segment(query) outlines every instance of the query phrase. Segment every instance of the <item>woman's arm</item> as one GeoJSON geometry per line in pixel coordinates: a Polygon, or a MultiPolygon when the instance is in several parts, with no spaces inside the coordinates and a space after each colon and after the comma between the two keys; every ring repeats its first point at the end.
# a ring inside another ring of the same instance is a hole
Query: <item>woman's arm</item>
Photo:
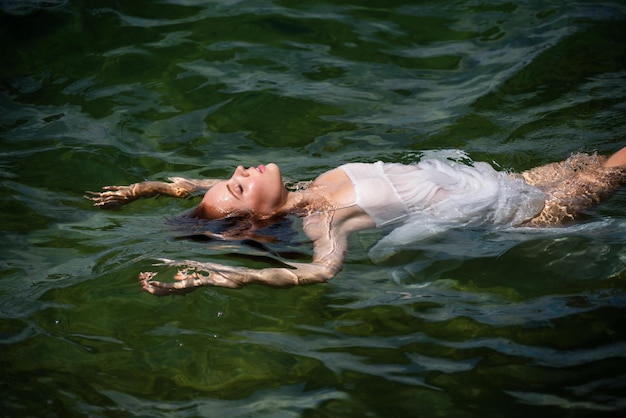
{"type": "Polygon", "coordinates": [[[147,181],[139,183],[135,183],[128,186],[105,186],[101,192],[86,192],[85,198],[94,201],[94,205],[106,209],[115,209],[138,199],[143,198],[153,197],[157,195],[162,195],[180,198],[185,198],[196,192],[202,192],[207,190],[221,180],[215,179],[187,179],[179,177],[173,177],[168,179],[170,182],[147,181]]]}
{"type": "Polygon", "coordinates": [[[331,266],[321,263],[314,262],[310,264],[302,263],[290,263],[289,267],[277,268],[254,269],[224,265],[215,263],[202,263],[190,261],[180,262],[167,261],[166,264],[172,265],[185,266],[185,268],[176,274],[174,282],[163,282],[152,280],[156,273],[152,272],[143,272],[138,276],[143,290],[154,295],[161,296],[188,293],[201,287],[215,287],[238,288],[248,284],[260,284],[278,288],[287,288],[295,286],[322,283],[332,279],[341,269],[341,262],[337,265],[331,266]]]}

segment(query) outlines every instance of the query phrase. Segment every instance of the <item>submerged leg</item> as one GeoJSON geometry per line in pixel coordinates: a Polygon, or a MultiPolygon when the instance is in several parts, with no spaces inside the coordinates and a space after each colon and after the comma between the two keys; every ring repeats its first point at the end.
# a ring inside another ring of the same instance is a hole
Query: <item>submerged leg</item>
{"type": "Polygon", "coordinates": [[[626,146],[609,157],[607,161],[604,163],[604,167],[617,167],[626,168],[626,146]]]}
{"type": "Polygon", "coordinates": [[[620,166],[621,162],[626,164],[626,147],[608,158],[592,154],[577,153],[570,156],[567,160],[538,167],[521,173],[522,178],[528,183],[542,190],[547,196],[544,208],[540,214],[523,225],[530,226],[548,226],[557,225],[575,218],[608,197],[622,185],[626,184],[626,165],[620,166]]]}

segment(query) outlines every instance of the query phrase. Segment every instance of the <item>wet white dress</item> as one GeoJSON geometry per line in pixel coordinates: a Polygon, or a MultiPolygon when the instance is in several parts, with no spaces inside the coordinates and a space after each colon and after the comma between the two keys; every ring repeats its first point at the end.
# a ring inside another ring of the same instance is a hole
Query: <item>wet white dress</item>
{"type": "Polygon", "coordinates": [[[499,228],[519,225],[531,219],[542,211],[547,195],[536,187],[527,184],[524,180],[493,169],[488,163],[476,162],[471,166],[446,160],[428,159],[412,165],[377,162],[373,164],[352,163],[341,166],[354,185],[357,203],[375,222],[377,227],[394,228],[370,250],[369,256],[376,261],[385,258],[396,252],[396,247],[413,243],[454,228],[499,228]]]}

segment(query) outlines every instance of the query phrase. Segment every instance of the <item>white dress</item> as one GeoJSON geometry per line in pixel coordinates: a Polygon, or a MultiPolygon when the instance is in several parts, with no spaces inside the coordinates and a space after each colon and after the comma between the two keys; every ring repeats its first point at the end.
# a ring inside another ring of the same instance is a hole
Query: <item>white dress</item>
{"type": "Polygon", "coordinates": [[[377,162],[373,164],[352,163],[341,166],[354,185],[357,203],[375,222],[377,227],[393,227],[392,231],[378,242],[370,251],[369,256],[375,260],[381,260],[395,253],[397,247],[416,242],[454,228],[499,228],[519,225],[532,218],[542,211],[546,198],[546,194],[523,180],[495,170],[488,163],[476,162],[470,166],[446,160],[428,159],[413,165],[377,162]]]}

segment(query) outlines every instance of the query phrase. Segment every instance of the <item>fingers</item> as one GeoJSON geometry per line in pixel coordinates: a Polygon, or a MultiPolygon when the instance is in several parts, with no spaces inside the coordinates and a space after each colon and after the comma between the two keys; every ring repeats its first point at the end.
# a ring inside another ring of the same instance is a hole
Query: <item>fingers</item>
{"type": "Polygon", "coordinates": [[[139,279],[142,289],[151,294],[159,296],[172,295],[178,295],[188,293],[202,286],[211,286],[231,288],[237,288],[241,286],[239,282],[229,279],[226,274],[213,271],[206,275],[200,274],[190,269],[185,269],[181,271],[178,271],[174,277],[175,282],[164,282],[153,280],[157,273],[153,272],[143,272],[139,274],[139,279]]]}
{"type": "Polygon", "coordinates": [[[201,285],[198,280],[191,277],[177,282],[169,283],[152,280],[152,278],[158,273],[152,272],[141,272],[139,276],[140,283],[143,290],[149,293],[157,296],[176,295],[182,295],[194,291],[201,285]]]}
{"type": "Polygon", "coordinates": [[[123,204],[123,203],[116,201],[107,200],[103,200],[95,198],[91,199],[85,196],[86,198],[95,202],[94,205],[103,209],[117,209],[124,205],[123,204]]]}
{"type": "Polygon", "coordinates": [[[188,279],[191,278],[204,282],[203,280],[208,278],[209,276],[208,275],[204,275],[197,272],[190,268],[185,268],[187,269],[180,270],[175,274],[174,279],[177,281],[183,281],[188,279]]]}
{"type": "Polygon", "coordinates": [[[86,193],[95,197],[100,196],[107,196],[126,197],[129,190],[128,186],[104,186],[100,192],[86,191],[86,193]]]}
{"type": "Polygon", "coordinates": [[[195,288],[185,288],[181,289],[167,288],[161,288],[154,286],[154,282],[149,282],[146,284],[142,284],[142,289],[148,293],[158,296],[179,295],[183,295],[191,292],[197,289],[195,288]]]}
{"type": "Polygon", "coordinates": [[[152,265],[157,266],[184,267],[181,271],[191,271],[218,272],[227,274],[230,273],[234,273],[238,270],[236,267],[210,262],[201,262],[190,260],[179,261],[165,258],[157,258],[158,262],[152,265]]]}
{"type": "Polygon", "coordinates": [[[100,206],[106,208],[113,207],[117,207],[122,205],[123,197],[116,194],[112,194],[111,192],[97,192],[87,191],[85,196],[83,197],[94,202],[94,206],[100,206]]]}
{"type": "Polygon", "coordinates": [[[140,281],[147,281],[152,279],[157,273],[155,272],[140,272],[139,277],[140,281]]]}
{"type": "Polygon", "coordinates": [[[84,197],[84,198],[95,202],[94,205],[105,209],[113,209],[118,208],[129,202],[128,190],[128,186],[104,186],[101,192],[86,191],[84,197]]]}

